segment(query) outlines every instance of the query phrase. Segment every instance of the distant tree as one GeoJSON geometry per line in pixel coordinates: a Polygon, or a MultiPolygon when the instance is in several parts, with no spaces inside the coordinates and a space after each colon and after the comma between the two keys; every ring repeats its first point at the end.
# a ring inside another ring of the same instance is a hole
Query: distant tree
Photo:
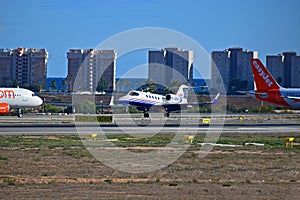
{"type": "Polygon", "coordinates": [[[98,82],[96,90],[98,92],[102,92],[108,89],[107,84],[105,79],[101,78],[98,82]]]}
{"type": "Polygon", "coordinates": [[[120,79],[118,83],[119,83],[120,87],[121,92],[122,91],[126,90],[123,88],[127,87],[127,90],[129,86],[130,88],[131,83],[128,81],[124,79],[120,79]]]}
{"type": "Polygon", "coordinates": [[[131,85],[131,83],[129,81],[125,80],[125,85],[128,89],[131,85]]]}
{"type": "Polygon", "coordinates": [[[90,101],[84,101],[80,102],[77,102],[75,106],[76,113],[81,113],[88,114],[86,113],[92,114],[96,112],[96,106],[94,102],[90,101]]]}
{"type": "Polygon", "coordinates": [[[56,80],[55,79],[51,81],[50,87],[52,90],[56,90],[56,80]]]}
{"type": "Polygon", "coordinates": [[[48,104],[44,104],[44,111],[47,113],[61,113],[62,111],[63,110],[59,108],[59,107],[48,104]]]}
{"type": "Polygon", "coordinates": [[[41,91],[41,85],[37,84],[30,84],[28,88],[30,90],[35,91],[33,92],[37,92],[41,91]]]}
{"type": "Polygon", "coordinates": [[[15,79],[12,86],[14,87],[18,87],[19,85],[18,81],[19,80],[15,79]]]}
{"type": "Polygon", "coordinates": [[[29,84],[27,83],[25,83],[21,86],[24,88],[29,89],[29,84]]]}
{"type": "Polygon", "coordinates": [[[71,75],[67,75],[67,76],[66,80],[68,85],[67,86],[67,90],[70,91],[71,91],[72,87],[72,80],[73,76],[71,75]]]}
{"type": "Polygon", "coordinates": [[[180,87],[183,83],[178,80],[172,80],[171,82],[171,86],[175,88],[178,87],[180,87]]]}
{"type": "Polygon", "coordinates": [[[164,94],[168,94],[173,93],[169,87],[165,86],[164,89],[164,94]]]}
{"type": "Polygon", "coordinates": [[[121,78],[122,79],[119,79],[118,84],[118,88],[119,92],[121,90],[122,92],[124,88],[123,88],[125,85],[125,80],[121,78]]]}
{"type": "Polygon", "coordinates": [[[158,87],[156,83],[154,82],[155,81],[150,79],[146,81],[145,88],[146,86],[145,91],[148,92],[156,93],[158,87]]]}
{"type": "Polygon", "coordinates": [[[65,79],[63,79],[62,82],[62,90],[65,91],[66,89],[67,80],[65,79]]]}
{"type": "Polygon", "coordinates": [[[73,106],[67,106],[67,107],[64,111],[64,113],[73,113],[73,106]]]}

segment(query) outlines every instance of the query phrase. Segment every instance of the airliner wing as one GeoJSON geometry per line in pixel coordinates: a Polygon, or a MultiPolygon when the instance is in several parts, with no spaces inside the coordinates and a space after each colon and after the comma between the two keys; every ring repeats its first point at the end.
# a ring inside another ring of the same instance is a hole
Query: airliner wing
{"type": "Polygon", "coordinates": [[[290,96],[283,96],[281,97],[286,98],[294,100],[300,100],[300,97],[290,96]]]}
{"type": "Polygon", "coordinates": [[[262,97],[267,95],[267,93],[266,92],[262,92],[250,91],[236,91],[239,93],[248,95],[247,94],[253,95],[257,95],[262,96],[262,97]]]}

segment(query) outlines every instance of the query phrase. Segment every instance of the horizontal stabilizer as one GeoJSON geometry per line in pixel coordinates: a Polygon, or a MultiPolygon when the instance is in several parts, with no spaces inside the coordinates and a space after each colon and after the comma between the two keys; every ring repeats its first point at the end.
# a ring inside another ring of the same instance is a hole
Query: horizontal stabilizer
{"type": "Polygon", "coordinates": [[[208,102],[197,102],[187,103],[190,105],[199,105],[212,104],[216,104],[220,96],[220,93],[218,93],[214,99],[212,101],[208,102]]]}

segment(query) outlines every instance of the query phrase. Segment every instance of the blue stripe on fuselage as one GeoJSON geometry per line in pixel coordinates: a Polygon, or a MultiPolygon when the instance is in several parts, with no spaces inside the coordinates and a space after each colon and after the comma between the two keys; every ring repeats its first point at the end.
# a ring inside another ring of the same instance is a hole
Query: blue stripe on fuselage
{"type": "Polygon", "coordinates": [[[137,106],[150,107],[157,104],[157,102],[150,101],[138,99],[129,99],[129,104],[132,105],[137,106]]]}

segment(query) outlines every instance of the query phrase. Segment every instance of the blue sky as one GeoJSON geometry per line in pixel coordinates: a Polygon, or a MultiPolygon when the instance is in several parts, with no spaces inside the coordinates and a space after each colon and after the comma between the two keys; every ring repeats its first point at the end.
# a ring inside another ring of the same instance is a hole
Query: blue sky
{"type": "MultiPolygon", "coordinates": [[[[66,53],[71,48],[94,48],[101,42],[113,35],[133,28],[150,27],[159,27],[172,29],[187,35],[195,40],[206,49],[209,53],[214,50],[222,50],[232,47],[241,47],[245,49],[258,51],[261,59],[265,62],[265,56],[271,54],[278,54],[284,51],[295,51],[300,54],[300,0],[254,0],[250,1],[232,0],[213,0],[209,1],[193,0],[178,1],[172,0],[82,0],[16,0],[12,1],[0,0],[0,48],[15,48],[19,47],[34,48],[45,48],[49,51],[48,70],[47,77],[65,77],[67,73],[67,62],[66,53]]],[[[117,65],[117,76],[121,76],[126,71],[137,65],[146,64],[148,56],[144,51],[118,60],[117,65]]],[[[204,77],[209,77],[209,67],[203,73],[204,77]]],[[[147,77],[144,73],[141,77],[147,77]]]]}

